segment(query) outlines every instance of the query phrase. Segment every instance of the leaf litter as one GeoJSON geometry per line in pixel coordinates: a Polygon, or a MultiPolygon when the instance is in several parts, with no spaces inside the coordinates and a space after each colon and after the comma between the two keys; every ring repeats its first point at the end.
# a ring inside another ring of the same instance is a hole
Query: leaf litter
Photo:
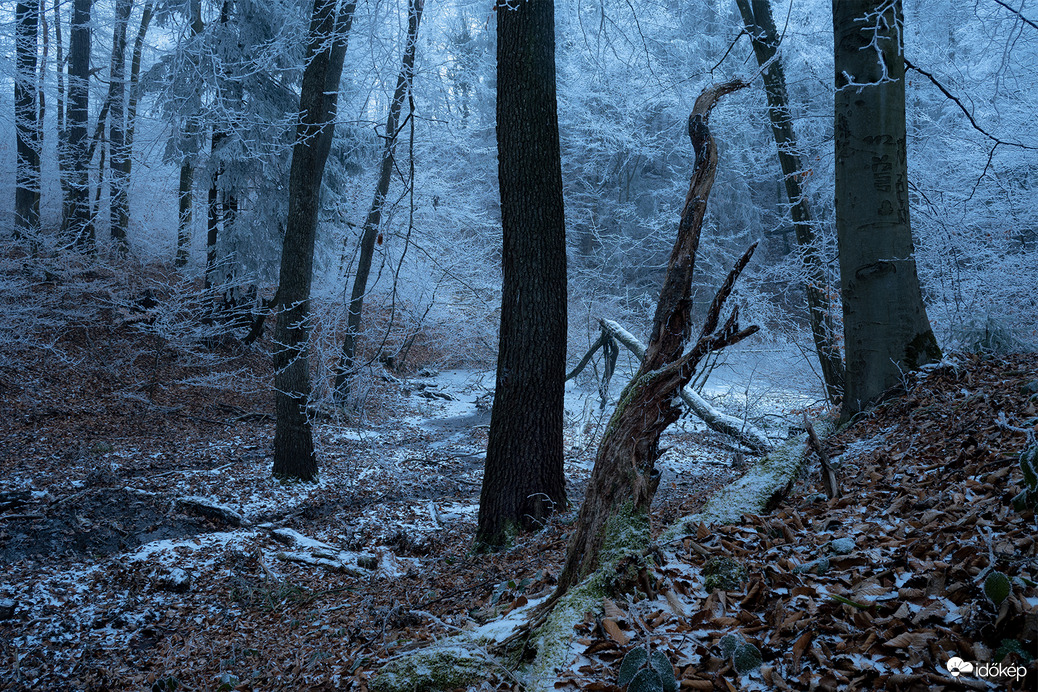
{"type": "MultiPolygon", "coordinates": [[[[264,394],[205,394],[172,384],[152,389],[151,398],[118,396],[128,385],[86,369],[41,361],[37,392],[5,386],[1,492],[15,499],[0,508],[0,617],[0,689],[365,689],[383,662],[463,630],[485,632],[491,641],[506,637],[515,618],[550,592],[564,553],[570,512],[495,556],[470,553],[486,435],[479,402],[487,397],[480,380],[460,372],[419,374],[417,392],[437,391],[447,396],[411,397],[387,379],[374,394],[393,402],[365,421],[321,421],[317,427],[322,466],[318,484],[286,484],[271,479],[268,455],[274,432],[264,394]]],[[[620,663],[637,646],[672,663],[682,689],[936,689],[953,683],[945,665],[948,656],[1029,666],[1023,685],[1035,679],[1034,648],[1038,603],[1034,514],[1012,510],[1009,500],[1023,489],[1016,457],[1035,425],[1035,357],[963,358],[959,364],[933,370],[913,383],[907,393],[825,442],[843,487],[841,497],[826,501],[816,470],[807,472],[772,511],[726,526],[698,526],[638,565],[639,578],[576,625],[573,665],[557,671],[557,689],[618,689],[620,663]],[[708,592],[701,569],[717,556],[736,560],[747,575],[736,587],[708,592]],[[997,572],[1010,584],[998,607],[985,593],[985,582],[997,572]],[[737,636],[730,652],[720,646],[729,634],[737,636]]],[[[722,441],[696,430],[673,433],[653,518],[658,527],[697,509],[733,476],[722,441]]],[[[570,498],[579,498],[593,459],[591,424],[569,427],[567,464],[570,498]]],[[[261,353],[246,351],[228,357],[234,368],[248,367],[261,380],[269,365],[261,353]]],[[[505,668],[482,683],[482,689],[522,689],[514,674],[505,668]]],[[[982,680],[958,678],[958,686],[984,688],[982,680]]]]}

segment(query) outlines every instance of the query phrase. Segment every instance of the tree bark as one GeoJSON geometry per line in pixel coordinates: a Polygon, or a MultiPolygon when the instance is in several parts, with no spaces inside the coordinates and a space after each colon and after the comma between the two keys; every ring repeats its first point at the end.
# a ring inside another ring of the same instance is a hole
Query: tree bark
{"type": "Polygon", "coordinates": [[[119,190],[121,197],[117,200],[113,200],[113,228],[117,223],[123,232],[123,238],[129,222],[129,206],[126,188],[131,180],[133,146],[135,135],[136,117],[139,98],[139,82],[143,45],[154,11],[154,2],[147,2],[143,8],[140,23],[133,47],[129,77],[127,81],[129,90],[125,119],[125,133],[122,148],[124,155],[118,165],[121,183],[119,190]]]}
{"type": "Polygon", "coordinates": [[[55,52],[57,135],[58,142],[57,149],[57,159],[60,191],[61,197],[59,206],[62,220],[66,217],[66,203],[68,191],[68,182],[67,178],[68,164],[67,139],[68,139],[67,124],[65,118],[65,105],[66,98],[64,74],[65,63],[60,6],[60,0],[53,0],[53,19],[55,35],[55,52]]]}
{"type": "Polygon", "coordinates": [[[811,330],[829,400],[836,403],[842,395],[844,386],[844,368],[828,295],[829,284],[814,227],[814,220],[802,182],[807,174],[798,154],[796,137],[793,129],[783,65],[776,55],[780,40],[773,19],[769,0],[736,0],[759,65],[764,68],[763,77],[773,135],[778,149],[778,156],[802,263],[807,275],[806,291],[811,330]]]}
{"type": "Polygon", "coordinates": [[[918,279],[909,216],[906,138],[902,3],[873,0],[834,0],[835,82],[836,219],[839,248],[847,365],[846,388],[841,418],[845,420],[876,403],[887,390],[901,382],[902,374],[942,357],[928,320],[918,279]]]}
{"type": "MultiPolygon", "coordinates": [[[[678,395],[694,414],[713,430],[730,437],[752,450],[758,452],[766,452],[771,449],[771,444],[766,435],[751,424],[723,413],[715,408],[698,394],[691,386],[685,386],[679,391],[678,395]]],[[[629,332],[612,320],[600,320],[603,329],[625,346],[640,359],[644,357],[646,347],[629,332]]]]}
{"type": "Polygon", "coordinates": [[[275,333],[276,350],[274,354],[276,423],[273,474],[278,476],[312,480],[317,474],[317,465],[311,427],[306,408],[310,390],[310,377],[307,347],[309,332],[309,305],[321,182],[334,128],[342,66],[356,2],[349,0],[337,13],[336,0],[315,0],[308,39],[307,63],[302,80],[300,99],[301,116],[293,151],[289,185],[289,208],[282,256],[278,298],[283,310],[278,317],[275,333]]]}
{"type": "MultiPolygon", "coordinates": [[[[208,199],[205,287],[209,289],[215,285],[227,283],[222,279],[214,276],[219,262],[217,255],[217,243],[221,227],[225,232],[229,227],[227,210],[236,205],[233,194],[227,186],[221,192],[219,182],[225,170],[224,162],[218,154],[222,144],[228,138],[229,134],[214,125],[210,142],[210,161],[219,161],[218,165],[211,175],[208,199]]],[[[218,80],[216,98],[223,112],[230,112],[233,107],[233,97],[228,97],[235,89],[230,85],[234,83],[226,79],[226,69],[218,80]]],[[[226,26],[231,22],[232,0],[224,0],[221,7],[220,24],[226,26]]]]}
{"type": "MultiPolygon", "coordinates": [[[[185,267],[188,261],[192,235],[194,163],[194,156],[198,149],[196,120],[194,116],[189,116],[187,131],[182,139],[180,172],[178,190],[178,222],[175,267],[185,267]]],[[[191,20],[191,36],[197,36],[205,30],[201,15],[201,0],[191,0],[189,8],[191,20]]]]}
{"type": "Polygon", "coordinates": [[[87,146],[87,130],[89,107],[90,47],[91,38],[90,19],[92,0],[74,0],[69,47],[68,98],[66,113],[68,128],[67,148],[68,152],[68,187],[69,195],[67,211],[63,223],[63,232],[73,238],[81,251],[91,251],[95,248],[90,213],[89,184],[87,146]]]}
{"type": "Polygon", "coordinates": [[[118,250],[125,254],[129,249],[127,237],[127,229],[129,217],[127,186],[128,181],[126,163],[129,159],[129,153],[126,149],[125,69],[126,35],[128,22],[132,9],[132,0],[118,0],[116,4],[115,26],[113,36],[113,48],[110,75],[109,147],[110,184],[110,232],[118,250]]]}
{"type": "Polygon", "coordinates": [[[733,268],[715,296],[697,340],[692,341],[691,306],[691,284],[704,214],[717,167],[717,149],[708,127],[708,117],[715,103],[723,96],[747,85],[739,80],[707,88],[697,100],[689,120],[689,133],[695,152],[695,165],[654,320],[652,335],[639,370],[623,392],[600,445],[584,501],[572,533],[565,562],[557,587],[546,608],[598,566],[610,518],[621,515],[646,519],[661,476],[654,464],[659,455],[659,439],[664,430],[681,415],[677,395],[690,381],[700,360],[709,353],[734,344],[756,332],[758,327],[739,328],[737,307],[719,329],[721,311],[738,277],[750,259],[756,245],[751,246],[733,268]]]}
{"type": "Polygon", "coordinates": [[[501,0],[497,4],[497,131],[503,242],[503,285],[496,384],[475,543],[488,549],[504,545],[514,531],[538,527],[552,512],[566,508],[563,456],[564,384],[567,328],[566,246],[556,88],[554,3],[550,0],[517,3],[501,0]]]}
{"type": "Polygon", "coordinates": [[[410,0],[409,5],[407,34],[401,67],[386,123],[386,137],[381,160],[379,176],[373,200],[363,226],[358,266],[352,289],[348,310],[348,323],[335,382],[336,399],[344,404],[349,394],[349,383],[353,373],[357,341],[361,323],[364,297],[366,293],[375,246],[379,236],[383,211],[395,160],[395,149],[399,128],[399,121],[404,101],[408,98],[413,78],[417,36],[425,0],[410,0]]]}
{"type": "Polygon", "coordinates": [[[39,202],[41,182],[40,165],[40,147],[41,137],[36,85],[37,56],[40,13],[40,0],[18,1],[15,8],[16,70],[14,84],[14,94],[16,145],[15,234],[18,238],[29,234],[39,226],[39,202]]]}

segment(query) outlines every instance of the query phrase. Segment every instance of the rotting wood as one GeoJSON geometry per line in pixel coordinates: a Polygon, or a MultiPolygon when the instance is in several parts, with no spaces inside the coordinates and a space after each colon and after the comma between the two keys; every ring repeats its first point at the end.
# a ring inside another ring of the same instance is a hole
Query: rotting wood
{"type": "Polygon", "coordinates": [[[734,345],[758,331],[758,326],[740,328],[738,305],[722,324],[721,314],[739,276],[752,257],[757,244],[753,244],[736,263],[716,293],[697,338],[692,321],[691,285],[707,201],[715,178],[719,152],[708,125],[709,114],[721,97],[748,86],[739,79],[708,87],[698,97],[688,121],[688,131],[695,153],[695,163],[653,322],[651,334],[640,368],[624,391],[602,439],[584,501],[573,530],[566,560],[555,592],[540,611],[546,611],[573,586],[597,569],[606,539],[607,528],[618,515],[629,516],[633,525],[646,517],[660,480],[660,473],[654,464],[660,455],[659,437],[682,414],[677,395],[690,382],[699,363],[707,354],[734,345]]]}
{"type": "Polygon", "coordinates": [[[827,498],[831,500],[841,495],[837,474],[830,464],[828,456],[806,412],[803,412],[803,418],[808,437],[808,444],[818,456],[820,461],[822,482],[827,498]]]}
{"type": "MultiPolygon", "coordinates": [[[[712,430],[731,437],[754,452],[766,452],[773,448],[767,435],[748,422],[723,413],[714,407],[687,384],[679,390],[679,395],[688,408],[712,430]]],[[[645,346],[629,332],[613,320],[600,319],[603,331],[607,332],[621,344],[625,346],[640,359],[644,358],[645,346]]]]}

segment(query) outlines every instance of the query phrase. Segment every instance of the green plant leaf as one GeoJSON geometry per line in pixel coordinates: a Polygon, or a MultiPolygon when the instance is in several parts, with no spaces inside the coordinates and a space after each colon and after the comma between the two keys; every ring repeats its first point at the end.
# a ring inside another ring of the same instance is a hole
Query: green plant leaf
{"type": "Polygon", "coordinates": [[[744,644],[745,640],[737,633],[731,633],[723,636],[719,642],[719,644],[723,658],[730,658],[740,646],[744,644]]]}
{"type": "Polygon", "coordinates": [[[620,666],[617,685],[622,686],[626,685],[633,680],[637,672],[641,669],[648,659],[648,650],[644,647],[636,647],[626,654],[620,666]]]}
{"type": "Polygon", "coordinates": [[[650,667],[658,673],[661,679],[664,692],[677,692],[679,686],[672,663],[666,655],[661,651],[657,649],[650,653],[648,662],[650,667]]]}
{"type": "Polygon", "coordinates": [[[841,596],[834,594],[830,594],[831,598],[841,603],[852,606],[856,608],[863,609],[869,609],[871,605],[859,603],[841,596]]]}
{"type": "Polygon", "coordinates": [[[745,674],[757,669],[761,665],[762,659],[761,653],[757,647],[749,643],[745,643],[738,647],[735,651],[732,657],[734,666],[739,674],[745,674]]]}
{"type": "Polygon", "coordinates": [[[1007,655],[1011,653],[1016,654],[1024,663],[1028,663],[1034,658],[1025,649],[1018,640],[1012,639],[1003,639],[1000,646],[994,656],[995,663],[1001,663],[1007,655]]]}
{"type": "Polygon", "coordinates": [[[658,673],[650,668],[646,668],[638,672],[628,685],[627,692],[663,692],[663,683],[658,673]]]}
{"type": "Polygon", "coordinates": [[[1004,573],[997,571],[993,571],[987,577],[984,584],[984,593],[994,605],[999,606],[1007,599],[1011,592],[1011,584],[1008,578],[1004,573]]]}
{"type": "Polygon", "coordinates": [[[1038,446],[1032,446],[1024,448],[1019,457],[1019,464],[1024,476],[1024,480],[1029,489],[1033,492],[1038,491],[1038,446]]]}

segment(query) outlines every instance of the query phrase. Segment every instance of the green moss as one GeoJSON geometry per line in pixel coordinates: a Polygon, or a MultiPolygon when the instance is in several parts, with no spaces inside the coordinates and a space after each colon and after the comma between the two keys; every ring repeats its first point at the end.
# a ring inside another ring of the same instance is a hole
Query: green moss
{"type": "MultiPolygon", "coordinates": [[[[685,518],[666,530],[659,540],[665,542],[676,539],[688,532],[689,528],[701,522],[708,524],[727,524],[738,523],[743,515],[761,513],[773,495],[796,477],[804,462],[807,437],[806,433],[787,441],[760,460],[741,478],[715,493],[708,501],[700,513],[685,518]]],[[[835,426],[832,419],[821,419],[814,424],[820,438],[829,435],[835,426]]]]}
{"type": "Polygon", "coordinates": [[[708,592],[712,592],[716,590],[727,591],[737,590],[746,578],[747,574],[745,568],[733,559],[726,556],[716,556],[707,561],[702,570],[705,577],[705,587],[708,592]]]}
{"type": "Polygon", "coordinates": [[[917,335],[907,346],[905,350],[905,363],[909,369],[914,370],[928,363],[940,361],[943,356],[935,336],[930,329],[917,335]]]}
{"type": "Polygon", "coordinates": [[[603,528],[603,540],[601,549],[599,553],[599,561],[601,565],[610,565],[615,568],[617,561],[635,552],[639,552],[650,543],[650,522],[646,511],[635,511],[633,501],[627,501],[607,520],[603,528]]]}
{"type": "Polygon", "coordinates": [[[610,595],[617,576],[616,571],[619,561],[633,553],[638,554],[649,544],[650,530],[649,519],[645,512],[635,511],[633,502],[629,501],[608,519],[603,529],[604,539],[599,555],[600,559],[599,567],[579,584],[573,587],[555,604],[549,617],[530,642],[537,650],[536,658],[526,671],[529,689],[551,689],[557,677],[554,669],[567,665],[574,624],[582,620],[586,612],[600,610],[604,598],[610,595]]]}
{"type": "Polygon", "coordinates": [[[508,549],[515,545],[515,542],[520,532],[520,526],[518,522],[507,520],[502,524],[498,534],[482,541],[477,540],[472,546],[472,554],[490,553],[508,549]]]}
{"type": "Polygon", "coordinates": [[[379,672],[369,687],[374,692],[434,692],[466,686],[487,678],[491,665],[486,659],[470,650],[458,646],[419,651],[389,662],[379,672]]]}
{"type": "Polygon", "coordinates": [[[619,421],[626,409],[642,389],[660,374],[660,371],[655,370],[634,378],[627,384],[623,390],[605,431],[603,439],[607,439],[619,421]]]}

